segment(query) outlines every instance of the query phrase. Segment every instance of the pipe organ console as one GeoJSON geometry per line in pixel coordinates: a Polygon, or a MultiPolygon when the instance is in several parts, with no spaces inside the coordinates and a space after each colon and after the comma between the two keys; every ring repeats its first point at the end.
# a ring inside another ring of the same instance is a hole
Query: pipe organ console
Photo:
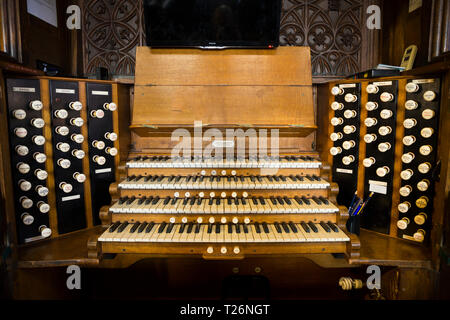
{"type": "Polygon", "coordinates": [[[366,208],[360,220],[363,227],[378,232],[420,243],[429,243],[433,220],[433,205],[435,198],[435,185],[439,178],[440,162],[438,155],[440,127],[444,124],[440,118],[441,100],[441,83],[439,78],[427,78],[402,77],[397,78],[351,81],[331,84],[329,88],[330,105],[327,112],[331,123],[329,139],[326,143],[333,166],[333,178],[340,186],[339,204],[349,206],[355,192],[366,198],[374,191],[375,195],[366,208]],[[360,129],[353,132],[349,127],[356,124],[360,129]],[[362,95],[356,88],[362,88],[362,95]]]}

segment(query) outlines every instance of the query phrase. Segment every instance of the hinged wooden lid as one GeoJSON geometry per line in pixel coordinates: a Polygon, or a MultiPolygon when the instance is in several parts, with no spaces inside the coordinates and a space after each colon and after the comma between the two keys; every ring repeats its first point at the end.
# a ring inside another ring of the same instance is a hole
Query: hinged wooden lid
{"type": "Polygon", "coordinates": [[[137,54],[134,109],[131,128],[141,135],[163,128],[193,127],[195,121],[202,121],[204,126],[223,128],[263,127],[292,129],[306,135],[316,129],[314,118],[310,50],[306,47],[281,47],[275,50],[236,50],[208,51],[192,49],[152,49],[148,47],[138,47],[137,54]]]}

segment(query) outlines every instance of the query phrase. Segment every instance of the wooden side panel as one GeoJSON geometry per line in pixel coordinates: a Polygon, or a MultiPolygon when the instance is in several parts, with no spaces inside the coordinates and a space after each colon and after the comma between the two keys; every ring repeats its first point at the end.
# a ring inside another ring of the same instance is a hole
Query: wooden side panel
{"type": "Polygon", "coordinates": [[[203,125],[240,125],[244,124],[259,125],[291,125],[314,126],[312,87],[296,87],[284,86],[280,87],[256,86],[156,86],[150,87],[142,86],[136,86],[133,125],[151,125],[176,124],[193,125],[195,121],[203,121],[203,125]]]}
{"type": "Polygon", "coordinates": [[[306,47],[281,47],[275,50],[235,50],[209,51],[194,49],[173,50],[161,49],[152,49],[148,47],[137,47],[136,86],[153,85],[258,85],[312,85],[310,48],[306,47]]]}

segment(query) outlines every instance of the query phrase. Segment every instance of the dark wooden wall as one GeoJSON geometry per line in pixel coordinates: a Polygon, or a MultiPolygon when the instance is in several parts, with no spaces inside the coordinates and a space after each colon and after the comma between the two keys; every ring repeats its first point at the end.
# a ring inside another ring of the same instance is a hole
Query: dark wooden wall
{"type": "MultiPolygon", "coordinates": [[[[378,31],[369,31],[366,27],[366,9],[369,4],[369,0],[283,0],[280,41],[283,46],[310,46],[312,51],[313,74],[318,79],[340,77],[370,68],[378,63],[378,31]]],[[[83,46],[84,74],[88,76],[94,75],[97,67],[104,67],[108,69],[111,75],[124,76],[132,76],[134,72],[136,46],[145,44],[145,36],[143,20],[143,10],[141,1],[116,0],[112,1],[98,0],[82,0],[84,25],[83,34],[83,46]]],[[[379,1],[370,1],[371,5],[379,1]]]]}

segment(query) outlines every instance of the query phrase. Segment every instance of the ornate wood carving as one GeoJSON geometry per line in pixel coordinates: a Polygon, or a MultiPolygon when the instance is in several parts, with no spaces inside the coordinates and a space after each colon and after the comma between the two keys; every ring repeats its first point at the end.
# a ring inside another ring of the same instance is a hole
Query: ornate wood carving
{"type": "MultiPolygon", "coordinates": [[[[282,46],[310,46],[312,53],[313,75],[317,77],[331,77],[342,76],[358,72],[367,66],[367,56],[364,44],[371,41],[366,35],[365,24],[365,10],[367,0],[283,0],[280,41],[282,46]]],[[[135,47],[145,43],[143,9],[141,1],[123,0],[85,0],[83,9],[84,23],[84,75],[94,75],[96,67],[102,66],[109,69],[111,75],[122,75],[129,76],[134,74],[135,56],[135,47]]]]}

